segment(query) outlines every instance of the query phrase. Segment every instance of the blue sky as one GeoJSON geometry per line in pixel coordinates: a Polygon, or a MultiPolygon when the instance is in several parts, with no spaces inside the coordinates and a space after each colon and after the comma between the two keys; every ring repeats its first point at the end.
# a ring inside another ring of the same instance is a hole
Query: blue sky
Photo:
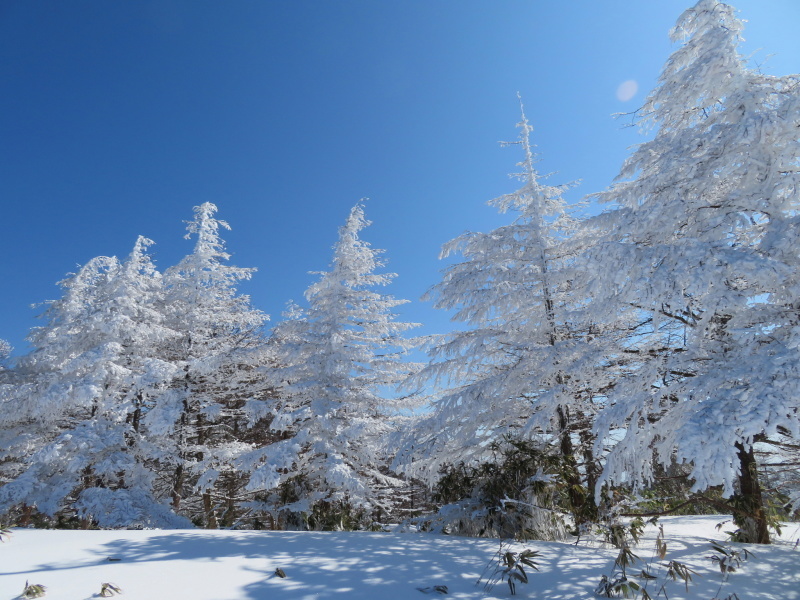
{"type": "MultiPolygon", "coordinates": [[[[327,269],[338,228],[355,202],[367,196],[366,214],[374,223],[362,237],[383,250],[398,278],[387,292],[413,301],[404,308],[404,319],[425,322],[424,333],[447,331],[448,317],[418,299],[440,277],[439,246],[467,229],[484,231],[508,221],[484,203],[515,188],[507,175],[520,158],[514,148],[501,148],[496,142],[516,139],[517,91],[522,94],[541,158],[539,168],[553,184],[583,180],[570,194],[573,200],[608,187],[639,133],[610,115],[634,110],[653,86],[672,48],[666,33],[690,2],[683,0],[619,0],[564,2],[537,0],[364,0],[71,2],[20,0],[0,3],[0,257],[0,335],[22,352],[27,331],[38,323],[31,305],[60,296],[56,282],[95,255],[127,256],[138,234],[153,238],[156,264],[164,270],[193,248],[182,236],[193,206],[211,200],[234,229],[224,235],[236,266],[259,268],[253,280],[240,288],[277,322],[288,299],[300,300],[315,271],[327,269]],[[626,102],[616,96],[620,84],[636,80],[639,92],[626,102]]],[[[746,24],[744,49],[768,73],[779,75],[800,71],[800,3],[795,0],[734,0],[746,24]]]]}

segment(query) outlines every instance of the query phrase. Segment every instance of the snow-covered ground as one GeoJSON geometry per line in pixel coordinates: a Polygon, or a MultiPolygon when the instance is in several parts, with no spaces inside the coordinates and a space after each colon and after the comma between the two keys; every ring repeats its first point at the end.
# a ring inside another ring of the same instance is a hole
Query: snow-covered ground
{"type": "MultiPolygon", "coordinates": [[[[418,588],[428,588],[429,597],[468,599],[511,598],[509,588],[502,582],[488,592],[476,582],[499,548],[498,541],[413,533],[217,531],[192,530],[106,531],[57,531],[16,529],[0,548],[0,600],[16,599],[26,583],[46,585],[46,600],[85,600],[98,597],[102,583],[111,582],[124,590],[121,598],[149,600],[314,600],[331,599],[410,600],[427,598],[418,588]],[[432,591],[433,586],[447,586],[447,597],[432,591]],[[286,579],[274,575],[277,567],[285,571],[286,579]]],[[[800,594],[800,523],[788,524],[778,542],[771,546],[747,546],[755,554],[723,584],[718,566],[709,558],[713,553],[709,540],[726,541],[726,535],[714,528],[721,520],[718,516],[662,518],[668,546],[667,558],[681,561],[697,572],[687,594],[681,582],[668,584],[669,600],[725,598],[735,592],[741,600],[799,600],[800,594]]],[[[539,572],[532,572],[529,585],[518,584],[516,597],[554,600],[591,598],[602,574],[610,574],[617,551],[594,543],[569,544],[536,542],[521,545],[540,551],[539,572]]],[[[651,526],[635,553],[649,561],[653,555],[655,529],[651,526]]],[[[653,597],[662,583],[647,587],[653,597]]]]}

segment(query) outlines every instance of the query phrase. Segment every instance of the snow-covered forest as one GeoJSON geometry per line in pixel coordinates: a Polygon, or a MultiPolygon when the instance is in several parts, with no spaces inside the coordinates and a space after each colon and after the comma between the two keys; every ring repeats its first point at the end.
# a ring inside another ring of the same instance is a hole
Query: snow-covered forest
{"type": "Polygon", "coordinates": [[[98,256],[61,281],[62,297],[45,305],[41,325],[29,333],[30,352],[11,359],[9,346],[0,340],[0,523],[63,527],[374,529],[390,523],[448,533],[557,540],[622,515],[678,512],[732,513],[738,541],[769,544],[772,526],[800,510],[800,140],[800,75],[768,76],[751,66],[738,50],[743,26],[728,4],[702,0],[681,15],[672,33],[676,48],[635,118],[647,136],[632,150],[613,185],[575,205],[562,198],[568,186],[553,185],[537,172],[533,128],[522,101],[516,142],[519,188],[489,201],[508,221],[490,232],[467,232],[442,246],[451,262],[425,298],[454,315],[455,331],[415,339],[412,324],[399,321],[384,252],[369,245],[368,203],[358,202],[343,220],[328,268],[282,316],[269,320],[236,285],[255,275],[253,268],[232,266],[222,235],[229,227],[213,203],[196,206],[186,228],[195,250],[173,266],[158,271],[147,252],[152,241],[141,236],[125,258],[98,256]],[[427,363],[415,361],[419,348],[427,352],[427,363]]]}

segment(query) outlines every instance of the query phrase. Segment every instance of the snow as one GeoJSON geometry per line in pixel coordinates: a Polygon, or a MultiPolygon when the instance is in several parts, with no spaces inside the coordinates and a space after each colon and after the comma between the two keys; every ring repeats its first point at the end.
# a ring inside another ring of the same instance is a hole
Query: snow
{"type": "MultiPolygon", "coordinates": [[[[76,600],[96,598],[103,583],[110,582],[123,589],[122,598],[157,600],[265,600],[272,597],[288,600],[358,599],[401,600],[429,597],[417,589],[445,585],[450,593],[442,598],[465,599],[511,598],[507,585],[498,583],[489,593],[475,583],[499,548],[499,541],[414,533],[158,530],[112,530],[90,531],[14,529],[10,538],[0,545],[0,600],[16,598],[26,581],[47,586],[46,600],[76,600]],[[274,575],[276,568],[285,570],[286,579],[274,575]]],[[[687,594],[681,582],[668,584],[669,599],[692,598],[706,600],[736,594],[743,600],[800,600],[799,524],[789,524],[776,544],[769,546],[746,546],[754,555],[723,584],[718,567],[708,557],[713,553],[708,540],[726,541],[725,533],[714,528],[724,518],[717,516],[662,518],[667,544],[667,560],[679,560],[697,572],[687,594]]],[[[518,584],[516,597],[554,600],[592,597],[601,575],[610,574],[617,551],[591,540],[576,544],[533,541],[519,546],[540,551],[539,572],[529,573],[530,584],[518,584]]],[[[635,553],[648,561],[653,552],[656,529],[650,526],[635,553]]],[[[648,588],[655,598],[656,587],[648,588]]]]}

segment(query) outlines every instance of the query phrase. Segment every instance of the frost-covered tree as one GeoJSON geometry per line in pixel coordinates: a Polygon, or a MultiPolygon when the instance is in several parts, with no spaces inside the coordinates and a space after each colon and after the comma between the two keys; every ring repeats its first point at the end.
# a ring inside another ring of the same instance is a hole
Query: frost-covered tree
{"type": "Polygon", "coordinates": [[[402,359],[410,343],[400,335],[413,325],[396,321],[393,310],[405,302],[375,291],[391,282],[395,274],[375,272],[385,265],[380,252],[358,237],[369,223],[366,219],[361,202],[352,209],[344,226],[340,229],[330,271],[320,273],[320,279],[306,290],[307,310],[295,306],[272,334],[277,396],[272,407],[271,431],[279,436],[279,440],[242,458],[241,467],[251,472],[250,489],[262,491],[268,498],[265,508],[272,512],[311,513],[353,509],[366,511],[387,508],[383,491],[403,485],[381,467],[387,462],[383,449],[386,437],[392,430],[393,411],[404,402],[390,399],[391,389],[407,376],[412,366],[402,359]]]}
{"type": "Polygon", "coordinates": [[[61,284],[65,291],[62,299],[50,303],[44,314],[45,325],[34,330],[28,338],[34,350],[19,360],[14,370],[14,385],[4,388],[2,423],[4,459],[16,459],[23,466],[0,491],[0,510],[23,506],[52,517],[64,510],[84,520],[97,522],[102,526],[185,526],[152,492],[155,475],[147,466],[152,450],[139,429],[142,414],[175,374],[174,367],[158,358],[157,351],[173,335],[155,308],[160,300],[161,279],[145,252],[150,241],[140,237],[124,264],[112,257],[96,257],[61,284]]]}
{"type": "MultiPolygon", "coordinates": [[[[512,222],[486,233],[465,233],[444,246],[442,258],[459,252],[465,259],[446,268],[442,281],[426,295],[439,308],[455,311],[453,319],[465,323],[468,328],[445,336],[430,350],[431,362],[416,378],[446,388],[432,403],[433,413],[416,431],[403,468],[432,480],[446,464],[474,464],[491,458],[494,444],[506,437],[529,440],[538,435],[553,445],[561,456],[576,520],[593,502],[579,490],[582,484],[573,434],[582,430],[588,451],[592,445],[586,436],[592,420],[594,390],[601,386],[604,374],[581,358],[588,353],[578,351],[596,336],[585,294],[575,286],[584,279],[576,268],[583,241],[574,233],[577,222],[563,197],[564,188],[544,184],[537,172],[530,137],[532,129],[523,112],[519,128],[523,159],[520,163],[522,188],[490,201],[501,213],[516,213],[512,222]]],[[[594,459],[589,455],[583,473],[591,480],[595,479],[594,459]]]]}
{"type": "MultiPolygon", "coordinates": [[[[12,382],[13,371],[8,368],[7,361],[11,355],[12,349],[11,345],[4,340],[0,339],[0,411],[4,412],[6,408],[5,404],[11,396],[14,389],[12,382]]],[[[0,447],[5,449],[0,460],[0,485],[6,482],[12,477],[15,472],[15,467],[19,468],[19,463],[13,460],[13,453],[9,447],[9,438],[5,435],[2,424],[0,427],[0,447]]]]}
{"type": "Polygon", "coordinates": [[[228,224],[214,218],[216,207],[206,204],[197,207],[187,230],[198,238],[193,252],[161,277],[145,253],[150,241],[140,237],[130,257],[122,264],[115,258],[97,257],[64,282],[65,297],[50,304],[44,315],[47,324],[33,331],[29,339],[34,348],[4,379],[0,420],[5,478],[12,480],[0,489],[0,509],[25,506],[51,516],[64,510],[106,526],[186,526],[190,522],[176,515],[179,510],[215,527],[217,496],[225,499],[228,510],[245,481],[232,470],[232,459],[252,445],[239,439],[237,425],[246,423],[244,386],[252,382],[259,327],[266,316],[249,306],[249,299],[236,293],[235,284],[253,271],[230,266],[218,230],[228,224]],[[190,507],[180,501],[187,496],[193,499],[190,507]]]}
{"type": "Polygon", "coordinates": [[[267,316],[251,306],[249,297],[237,293],[236,284],[250,278],[254,270],[226,264],[230,257],[218,230],[231,228],[226,222],[216,218],[217,207],[210,202],[194,207],[194,219],[188,223],[186,239],[196,238],[194,250],[164,274],[166,323],[178,334],[165,350],[164,357],[179,369],[180,373],[143,419],[153,443],[160,448],[159,469],[169,485],[173,509],[201,516],[207,527],[216,527],[216,503],[213,492],[223,476],[232,476],[231,460],[248,447],[236,440],[235,431],[247,393],[244,389],[251,377],[251,350],[261,343],[260,329],[267,316]],[[187,507],[184,498],[195,497],[195,490],[201,491],[202,506],[187,507]]]}
{"type": "Polygon", "coordinates": [[[618,207],[596,218],[593,225],[608,232],[595,246],[598,265],[617,265],[615,273],[597,283],[596,304],[607,308],[606,319],[619,310],[635,308],[642,319],[626,350],[640,359],[636,373],[617,382],[597,425],[598,440],[616,428],[627,427],[627,433],[608,458],[603,483],[646,482],[653,478],[652,455],[662,467],[676,462],[687,466],[696,492],[720,485],[726,497],[735,496],[731,504],[744,541],[769,541],[754,455],[754,444],[781,433],[800,434],[797,343],[797,251],[798,129],[800,122],[797,77],[771,77],[749,70],[737,51],[742,25],[731,7],[715,0],[702,0],[680,17],[671,35],[680,45],[667,62],[657,86],[638,113],[644,126],[657,128],[653,139],[638,146],[624,164],[616,184],[598,198],[618,207]]]}

